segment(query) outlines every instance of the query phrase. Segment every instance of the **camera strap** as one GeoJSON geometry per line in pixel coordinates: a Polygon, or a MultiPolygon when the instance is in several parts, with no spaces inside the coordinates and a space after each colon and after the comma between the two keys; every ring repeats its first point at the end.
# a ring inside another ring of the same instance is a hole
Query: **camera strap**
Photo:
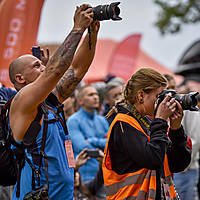
{"type": "MultiPolygon", "coordinates": [[[[45,148],[46,141],[48,128],[48,124],[53,123],[60,121],[61,124],[64,130],[66,136],[69,137],[68,131],[67,129],[66,122],[63,109],[64,105],[56,101],[56,110],[53,109],[44,102],[41,105],[42,111],[43,109],[44,117],[44,124],[42,138],[42,142],[40,152],[39,172],[39,175],[42,165],[42,159],[44,159],[44,166],[46,170],[46,175],[47,187],[49,191],[49,185],[48,168],[48,156],[46,155],[44,150],[45,148]],[[54,119],[48,119],[48,113],[49,113],[48,109],[52,111],[55,114],[56,118],[54,119]],[[62,117],[61,117],[59,113],[61,113],[62,117]]],[[[40,180],[38,180],[38,184],[40,187],[40,180]]],[[[54,98],[54,102],[55,104],[55,100],[54,98]]]]}
{"type": "Polygon", "coordinates": [[[135,107],[135,106],[130,105],[132,104],[126,105],[127,104],[123,105],[127,110],[133,114],[135,118],[143,124],[147,129],[147,131],[150,127],[151,121],[147,116],[143,116],[139,113],[135,107]]]}
{"type": "Polygon", "coordinates": [[[89,50],[91,50],[91,44],[92,46],[91,41],[91,30],[89,25],[88,29],[89,39],[89,50]]]}
{"type": "Polygon", "coordinates": [[[66,120],[64,115],[64,111],[63,109],[64,105],[63,104],[59,104],[57,107],[57,114],[61,123],[63,128],[68,140],[65,141],[65,147],[67,158],[69,168],[75,168],[75,161],[72,147],[72,143],[70,139],[69,141],[69,137],[68,130],[66,124],[66,120]],[[62,119],[59,114],[60,112],[62,116],[62,119]]]}

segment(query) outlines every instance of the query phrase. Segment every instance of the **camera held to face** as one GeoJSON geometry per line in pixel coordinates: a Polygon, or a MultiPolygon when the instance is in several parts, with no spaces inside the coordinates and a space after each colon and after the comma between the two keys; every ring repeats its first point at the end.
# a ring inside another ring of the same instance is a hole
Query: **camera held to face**
{"type": "Polygon", "coordinates": [[[199,110],[197,106],[198,101],[197,100],[197,95],[200,93],[196,92],[190,92],[186,94],[179,94],[174,90],[163,90],[163,92],[159,95],[157,104],[157,108],[159,104],[163,101],[167,94],[171,93],[173,98],[175,98],[180,104],[183,110],[197,111],[199,110]]]}
{"type": "Polygon", "coordinates": [[[119,17],[120,12],[120,8],[117,6],[121,3],[119,2],[115,2],[108,5],[99,5],[95,7],[92,8],[94,15],[94,20],[98,20],[101,21],[105,20],[109,20],[111,19],[115,21],[119,20],[123,20],[121,19],[123,18],[119,17]]]}

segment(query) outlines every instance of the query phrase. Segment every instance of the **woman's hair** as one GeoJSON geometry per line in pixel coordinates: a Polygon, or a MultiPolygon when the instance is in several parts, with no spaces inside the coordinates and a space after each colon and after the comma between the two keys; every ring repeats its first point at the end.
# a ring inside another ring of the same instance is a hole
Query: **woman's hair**
{"type": "MultiPolygon", "coordinates": [[[[116,105],[122,104],[124,103],[134,105],[137,101],[137,94],[139,90],[143,90],[145,93],[149,93],[157,89],[162,86],[166,87],[168,82],[167,81],[167,80],[162,74],[155,70],[151,68],[140,68],[139,70],[134,73],[125,86],[123,96],[123,98],[117,102],[116,101],[116,105]]],[[[116,107],[115,107],[110,110],[106,117],[108,118],[113,112],[116,112],[116,107]]]]}
{"type": "Polygon", "coordinates": [[[133,105],[134,104],[137,102],[137,92],[142,89],[145,93],[149,93],[157,89],[162,86],[167,86],[167,81],[165,77],[162,74],[155,70],[151,68],[141,68],[133,74],[131,78],[128,81],[124,89],[124,93],[123,98],[121,101],[117,102],[117,104],[122,103],[126,103],[128,102],[133,105]]]}

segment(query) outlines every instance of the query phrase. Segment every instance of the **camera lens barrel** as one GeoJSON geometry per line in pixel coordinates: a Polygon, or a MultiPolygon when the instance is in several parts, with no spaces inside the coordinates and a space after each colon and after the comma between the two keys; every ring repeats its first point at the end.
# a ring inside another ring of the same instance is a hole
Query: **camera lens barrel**
{"type": "Polygon", "coordinates": [[[198,102],[197,97],[199,93],[197,92],[190,92],[186,94],[177,94],[175,90],[164,90],[160,95],[158,98],[158,105],[162,102],[168,93],[171,93],[173,98],[175,98],[180,104],[183,110],[198,111],[199,109],[197,108],[197,104],[198,102]]]}
{"type": "Polygon", "coordinates": [[[198,102],[196,97],[198,94],[198,92],[191,92],[187,94],[175,94],[174,97],[181,105],[181,106],[183,110],[188,110],[195,111],[197,110],[197,106],[196,108],[198,102]]]}
{"type": "Polygon", "coordinates": [[[108,5],[99,5],[95,7],[92,8],[94,15],[94,19],[97,20],[101,21],[106,20],[111,20],[109,19],[116,20],[120,20],[123,18],[119,17],[120,12],[120,8],[117,6],[121,3],[119,2],[115,2],[108,5]]]}
{"type": "Polygon", "coordinates": [[[92,9],[94,13],[94,19],[97,20],[101,21],[106,20],[107,20],[111,19],[110,15],[114,13],[112,11],[110,14],[109,9],[109,5],[100,5],[98,6],[97,6],[93,8],[92,9]]]}

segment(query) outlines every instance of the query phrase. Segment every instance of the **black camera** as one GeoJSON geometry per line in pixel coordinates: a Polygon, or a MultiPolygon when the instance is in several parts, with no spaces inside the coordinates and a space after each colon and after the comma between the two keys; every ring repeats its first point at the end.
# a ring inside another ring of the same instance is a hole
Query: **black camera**
{"type": "Polygon", "coordinates": [[[200,93],[196,92],[190,92],[186,94],[179,94],[174,90],[163,90],[163,92],[159,95],[157,103],[157,108],[159,104],[163,101],[167,94],[171,93],[173,98],[175,98],[180,104],[183,110],[197,111],[199,110],[197,106],[198,101],[197,100],[197,95],[200,93]]]}
{"type": "Polygon", "coordinates": [[[40,53],[40,47],[38,46],[33,46],[32,49],[32,55],[36,57],[41,60],[40,53]]]}
{"type": "Polygon", "coordinates": [[[48,187],[46,184],[40,187],[35,190],[32,191],[28,193],[24,196],[23,200],[49,200],[48,193],[48,187]]]}
{"type": "Polygon", "coordinates": [[[121,19],[123,18],[119,17],[120,12],[120,8],[117,6],[121,3],[119,2],[114,2],[109,5],[99,5],[95,7],[92,8],[94,15],[94,20],[98,20],[101,21],[105,20],[109,20],[111,19],[115,21],[119,20],[123,20],[121,19]]]}
{"type": "Polygon", "coordinates": [[[88,156],[92,158],[97,158],[99,155],[99,151],[96,149],[88,149],[87,152],[87,156],[88,156]]]}

